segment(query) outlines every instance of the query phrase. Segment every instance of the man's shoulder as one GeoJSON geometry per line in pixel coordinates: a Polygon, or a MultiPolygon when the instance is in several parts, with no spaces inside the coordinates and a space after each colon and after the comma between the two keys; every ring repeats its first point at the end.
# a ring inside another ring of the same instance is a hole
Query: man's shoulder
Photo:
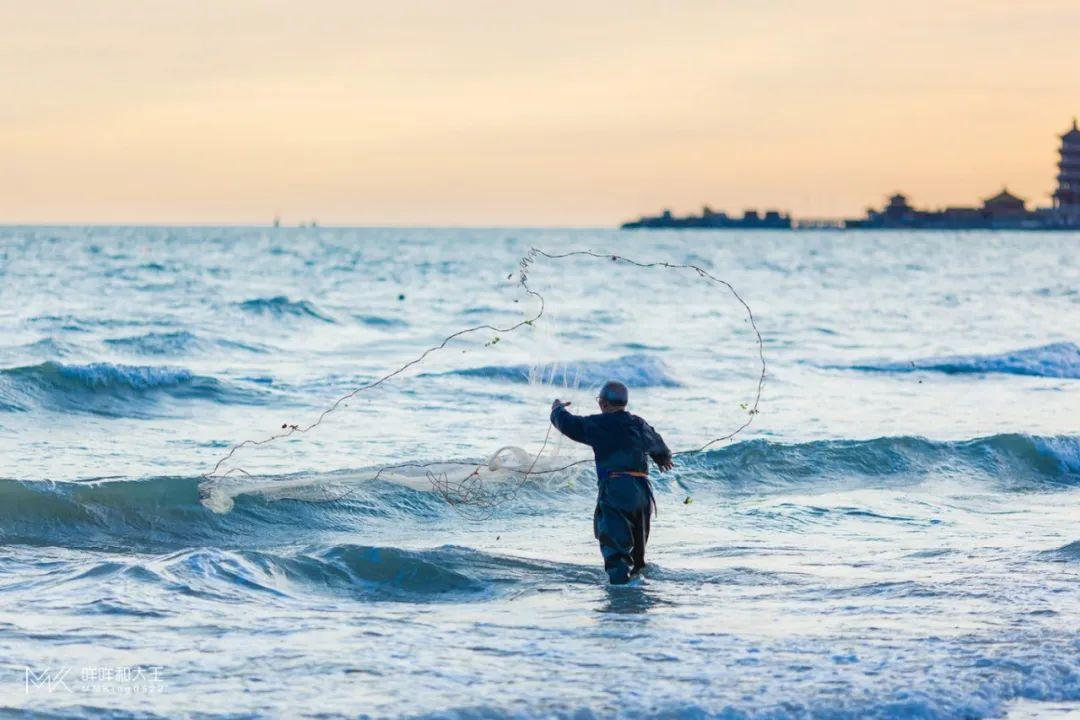
{"type": "Polygon", "coordinates": [[[565,406],[561,406],[553,410],[553,416],[564,415],[572,417],[582,421],[595,422],[604,417],[602,413],[601,414],[579,415],[574,413],[565,406]]]}
{"type": "Polygon", "coordinates": [[[644,418],[635,414],[628,413],[631,419],[631,421],[640,426],[644,426],[650,428],[652,428],[651,424],[647,422],[644,418]]]}
{"type": "Polygon", "coordinates": [[[611,422],[609,415],[602,413],[595,413],[597,414],[582,415],[576,416],[582,424],[588,426],[596,428],[605,426],[611,422]]]}

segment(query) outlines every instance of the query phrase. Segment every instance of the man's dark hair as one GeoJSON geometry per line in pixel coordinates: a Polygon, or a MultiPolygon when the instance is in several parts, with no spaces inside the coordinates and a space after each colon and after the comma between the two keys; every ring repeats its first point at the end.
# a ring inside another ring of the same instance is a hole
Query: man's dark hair
{"type": "Polygon", "coordinates": [[[607,381],[600,390],[599,397],[612,406],[625,406],[628,402],[628,387],[619,381],[607,381]]]}

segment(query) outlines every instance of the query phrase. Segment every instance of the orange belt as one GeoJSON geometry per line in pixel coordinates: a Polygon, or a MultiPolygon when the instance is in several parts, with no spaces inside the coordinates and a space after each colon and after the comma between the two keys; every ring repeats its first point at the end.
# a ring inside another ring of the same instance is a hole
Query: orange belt
{"type": "MultiPolygon", "coordinates": [[[[621,475],[648,479],[648,472],[630,471],[615,471],[608,474],[607,478],[621,475]]],[[[658,514],[657,507],[650,483],[646,481],[646,487],[648,491],[651,509],[651,513],[654,517],[658,514]]]]}

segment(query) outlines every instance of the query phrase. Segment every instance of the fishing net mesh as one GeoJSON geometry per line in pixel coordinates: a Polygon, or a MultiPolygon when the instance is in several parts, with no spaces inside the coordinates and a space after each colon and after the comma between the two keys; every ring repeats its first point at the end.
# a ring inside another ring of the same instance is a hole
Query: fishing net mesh
{"type": "MultiPolygon", "coordinates": [[[[750,399],[741,405],[745,414],[733,429],[695,446],[673,452],[674,456],[693,455],[732,439],[749,428],[758,413],[766,375],[764,344],[752,309],[732,285],[697,264],[640,261],[616,254],[597,253],[588,249],[554,254],[534,247],[519,260],[516,272],[510,273],[531,306],[522,319],[500,325],[485,323],[457,330],[395,368],[340,395],[307,424],[284,423],[278,431],[261,438],[246,439],[231,446],[204,475],[203,502],[219,512],[231,508],[235,494],[224,481],[236,477],[245,478],[247,491],[253,490],[269,499],[288,498],[308,500],[341,501],[358,493],[362,485],[342,479],[314,486],[295,476],[270,480],[253,474],[237,462],[240,453],[311,433],[354,399],[369,394],[448,349],[457,340],[486,333],[493,338],[488,345],[526,329],[543,330],[543,321],[551,315],[545,297],[530,281],[530,272],[540,263],[559,263],[574,259],[596,263],[607,262],[638,272],[661,272],[676,275],[672,280],[680,285],[690,282],[704,283],[736,301],[752,331],[758,372],[750,399]]],[[[471,519],[485,519],[515,499],[528,482],[556,476],[591,462],[591,458],[562,453],[562,436],[548,424],[538,450],[530,452],[515,445],[504,446],[482,461],[460,460],[398,463],[380,466],[367,475],[369,480],[419,481],[461,514],[471,519]]],[[[528,381],[533,387],[579,389],[586,381],[574,365],[549,363],[528,368],[528,381]]]]}

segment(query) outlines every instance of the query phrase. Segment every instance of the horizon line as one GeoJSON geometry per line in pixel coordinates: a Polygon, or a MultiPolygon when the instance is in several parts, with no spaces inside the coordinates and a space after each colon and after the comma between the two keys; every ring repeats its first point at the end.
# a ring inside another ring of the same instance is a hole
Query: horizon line
{"type": "Polygon", "coordinates": [[[264,223],[228,222],[205,222],[199,221],[189,222],[159,221],[147,222],[107,221],[80,222],[74,221],[52,222],[45,221],[13,222],[0,221],[0,228],[6,229],[23,227],[40,228],[212,228],[290,230],[347,229],[428,229],[496,230],[515,229],[528,230],[537,229],[592,230],[619,229],[619,225],[563,225],[517,224],[498,225],[490,224],[377,224],[349,223],[285,224],[276,225],[264,223]]]}

